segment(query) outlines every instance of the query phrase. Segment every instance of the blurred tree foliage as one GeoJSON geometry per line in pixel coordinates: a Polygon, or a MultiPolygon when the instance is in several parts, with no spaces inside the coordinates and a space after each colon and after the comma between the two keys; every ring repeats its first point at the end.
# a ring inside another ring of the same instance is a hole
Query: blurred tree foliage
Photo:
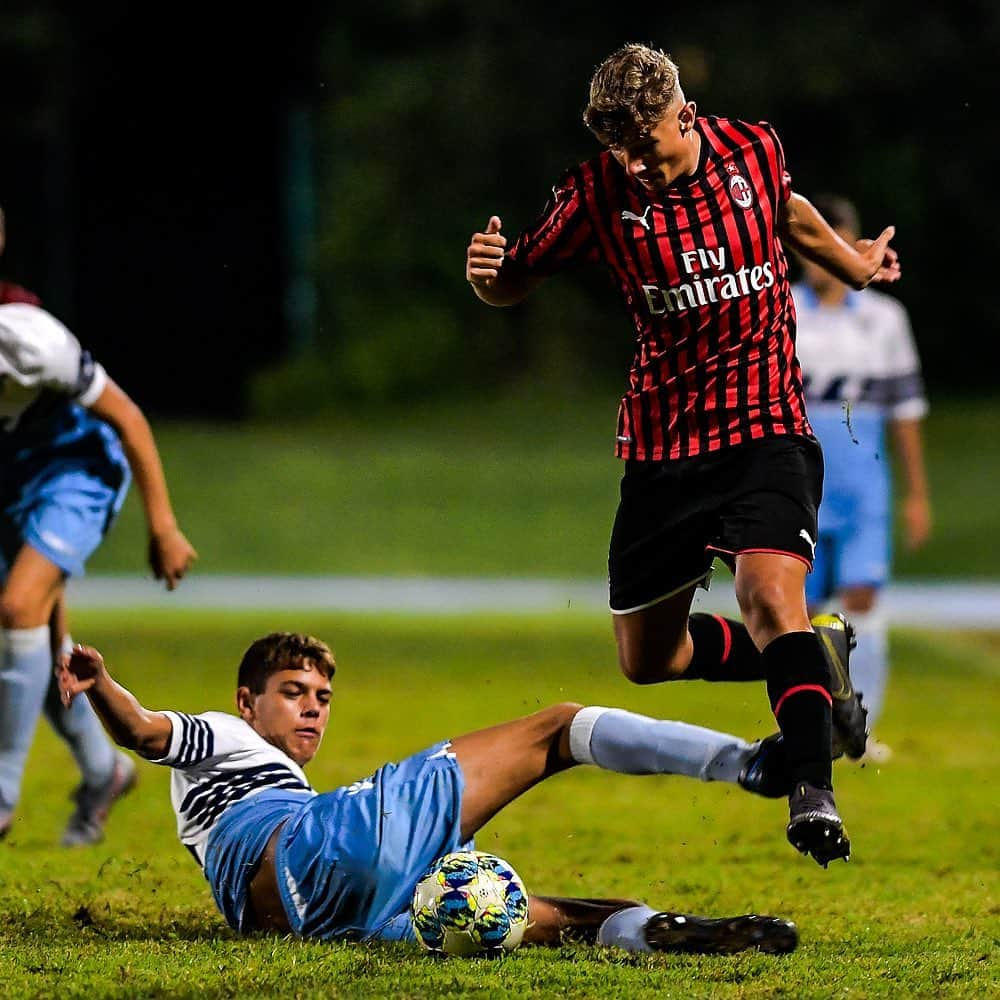
{"type": "Polygon", "coordinates": [[[631,348],[631,331],[602,273],[584,272],[562,276],[515,310],[493,310],[478,303],[464,282],[464,251],[470,234],[496,212],[510,235],[538,213],[559,170],[598,148],[579,120],[591,71],[604,55],[626,40],[648,41],[670,51],[680,64],[687,92],[704,112],[773,121],[782,135],[794,183],[800,191],[840,190],[858,201],[868,234],[895,222],[905,275],[895,291],[912,312],[932,387],[992,386],[1000,312],[990,280],[998,249],[995,159],[982,153],[985,118],[994,108],[999,5],[962,2],[922,9],[917,17],[909,5],[820,2],[782,12],[734,2],[628,13],[603,4],[504,5],[490,10],[454,0],[375,1],[330,19],[320,41],[318,128],[319,239],[317,261],[322,327],[305,367],[330,371],[342,393],[372,399],[397,399],[450,391],[457,383],[474,390],[529,374],[556,388],[599,377],[622,380],[631,348]]]}
{"type": "Polygon", "coordinates": [[[473,5],[457,0],[375,0],[348,6],[305,0],[264,21],[233,5],[155,7],[153,20],[124,0],[87,7],[61,0],[7,0],[0,11],[0,78],[7,84],[9,156],[0,161],[0,202],[7,200],[12,237],[4,269],[43,289],[58,312],[91,328],[96,346],[154,403],[182,412],[218,406],[218,368],[228,371],[227,412],[239,413],[246,373],[258,368],[253,394],[258,411],[316,410],[317,402],[399,401],[458,392],[477,393],[525,379],[558,393],[595,381],[622,386],[633,344],[629,323],[603,272],[588,269],[560,276],[518,308],[497,311],[478,303],[463,278],[469,235],[497,213],[511,236],[535,217],[560,171],[598,150],[580,120],[592,69],[616,46],[633,39],[663,47],[679,62],[687,94],[706,113],[772,121],[782,136],[794,184],[803,194],[835,189],[857,200],[867,234],[895,222],[905,278],[892,290],[911,310],[932,391],[994,388],[1000,328],[993,262],[1000,257],[993,124],[996,118],[1000,7],[994,0],[958,0],[937,6],[826,0],[784,8],[732,0],[679,7],[574,3],[473,5]],[[296,233],[279,189],[294,157],[283,126],[303,113],[310,124],[315,211],[296,233]],[[215,350],[200,366],[178,364],[167,380],[129,349],[136,324],[178,357],[215,350]],[[281,296],[316,318],[303,336],[281,296]]]}

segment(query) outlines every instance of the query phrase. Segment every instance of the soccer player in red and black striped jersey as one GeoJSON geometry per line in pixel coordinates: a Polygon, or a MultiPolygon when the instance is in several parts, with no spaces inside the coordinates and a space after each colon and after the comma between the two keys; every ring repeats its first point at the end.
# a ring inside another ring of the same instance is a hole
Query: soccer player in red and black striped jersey
{"type": "Polygon", "coordinates": [[[812,560],[823,474],[822,455],[806,416],[795,346],[795,317],[783,244],[825,267],[854,288],[898,279],[900,272],[889,226],[875,239],[848,245],[805,198],[793,192],[780,141],[771,125],[701,115],[682,92],[676,65],[661,51],[631,43],[611,55],[594,73],[584,122],[606,149],[561,175],[541,216],[508,245],[497,216],[471,238],[466,276],[480,300],[503,307],[523,300],[541,281],[573,263],[601,263],[620,290],[636,332],[636,353],[618,418],[617,453],[626,462],[609,554],[610,602],[622,671],[641,685],[685,677],[716,681],[764,679],[795,779],[787,838],[822,864],[849,856],[849,843],[831,791],[832,756],[864,754],[866,718],[846,672],[851,628],[837,615],[809,622],[803,588],[812,560]],[[689,611],[697,587],[707,585],[716,555],[732,567],[743,623],[689,611]]]}

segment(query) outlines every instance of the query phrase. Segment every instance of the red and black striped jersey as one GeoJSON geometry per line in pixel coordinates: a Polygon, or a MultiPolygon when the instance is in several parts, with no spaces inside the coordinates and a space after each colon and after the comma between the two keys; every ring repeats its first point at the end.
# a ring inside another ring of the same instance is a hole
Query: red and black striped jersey
{"type": "Polygon", "coordinates": [[[38,296],[19,285],[8,281],[0,280],[0,305],[18,303],[38,306],[42,303],[38,296]]]}
{"type": "Polygon", "coordinates": [[[770,435],[811,433],[805,414],[800,370],[794,351],[795,319],[786,258],[775,228],[780,205],[792,195],[780,140],[770,124],[703,116],[695,123],[702,139],[698,169],[661,192],[650,192],[627,173],[608,150],[562,174],[541,216],[515,239],[507,255],[533,276],[547,276],[577,262],[602,263],[621,292],[637,334],[636,352],[618,417],[617,454],[624,459],[657,460],[695,456],[770,435]]]}

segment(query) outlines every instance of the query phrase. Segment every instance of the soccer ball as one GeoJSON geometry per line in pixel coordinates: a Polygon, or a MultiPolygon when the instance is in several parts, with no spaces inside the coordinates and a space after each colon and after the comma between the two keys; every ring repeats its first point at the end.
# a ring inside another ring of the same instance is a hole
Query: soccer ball
{"type": "Polygon", "coordinates": [[[513,950],[520,944],[528,922],[528,899],[523,882],[508,863],[492,854],[476,851],[452,852],[437,860],[416,886],[411,907],[412,924],[418,941],[430,951],[450,955],[464,956],[513,950]]]}

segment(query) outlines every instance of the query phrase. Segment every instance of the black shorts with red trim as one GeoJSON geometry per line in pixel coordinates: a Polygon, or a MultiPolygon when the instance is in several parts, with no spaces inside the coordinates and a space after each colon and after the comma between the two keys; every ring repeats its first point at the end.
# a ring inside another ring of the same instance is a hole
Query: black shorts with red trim
{"type": "Polygon", "coordinates": [[[620,501],[611,537],[609,556],[610,606],[613,613],[624,614],[643,609],[708,579],[716,555],[732,567],[739,553],[771,552],[800,558],[811,569],[817,532],[817,512],[822,495],[823,461],[820,444],[812,437],[793,435],[770,437],[692,458],[657,462],[628,460],[621,483],[620,501]]]}

